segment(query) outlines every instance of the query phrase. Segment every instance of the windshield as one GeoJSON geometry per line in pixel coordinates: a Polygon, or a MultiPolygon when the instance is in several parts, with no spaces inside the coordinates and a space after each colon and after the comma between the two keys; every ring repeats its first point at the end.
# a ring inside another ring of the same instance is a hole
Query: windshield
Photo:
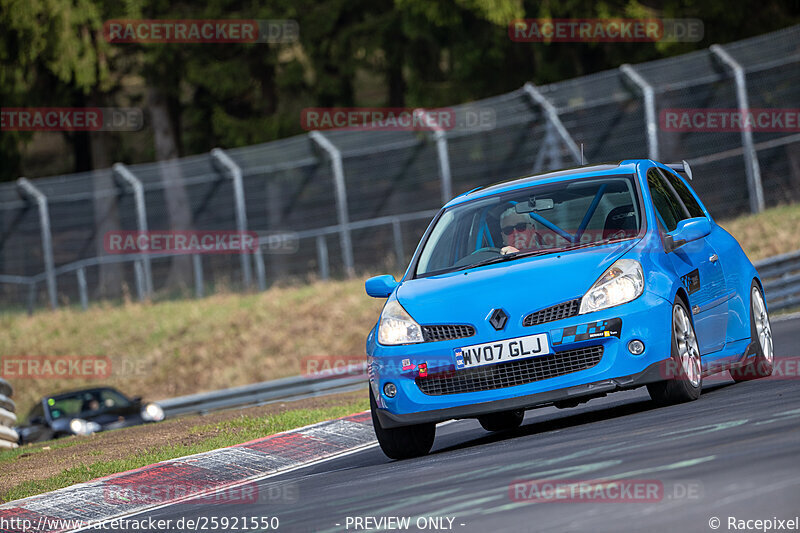
{"type": "Polygon", "coordinates": [[[107,410],[130,407],[130,401],[121,394],[111,389],[98,389],[100,390],[83,391],[54,397],[47,400],[48,407],[53,420],[65,417],[70,418],[92,416],[107,410]]]}
{"type": "Polygon", "coordinates": [[[615,240],[633,238],[641,230],[642,216],[637,196],[634,175],[578,179],[534,186],[454,206],[443,213],[430,233],[421,251],[415,275],[421,277],[532,255],[554,252],[579,246],[591,246],[615,240]]]}

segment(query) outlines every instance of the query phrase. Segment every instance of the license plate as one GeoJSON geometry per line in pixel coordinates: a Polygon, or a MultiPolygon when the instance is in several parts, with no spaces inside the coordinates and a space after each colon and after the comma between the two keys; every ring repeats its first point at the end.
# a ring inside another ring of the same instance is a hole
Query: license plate
{"type": "Polygon", "coordinates": [[[462,369],[503,362],[541,356],[549,354],[550,350],[547,335],[539,334],[458,348],[454,350],[457,369],[462,369]]]}

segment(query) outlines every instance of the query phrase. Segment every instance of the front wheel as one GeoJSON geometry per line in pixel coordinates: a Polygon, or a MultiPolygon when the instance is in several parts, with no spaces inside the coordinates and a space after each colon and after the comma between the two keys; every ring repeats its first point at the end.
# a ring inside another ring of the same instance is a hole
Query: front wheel
{"type": "Polygon", "coordinates": [[[377,407],[372,390],[370,385],[370,403],[373,426],[379,445],[386,456],[392,459],[406,459],[426,455],[432,447],[435,436],[435,423],[431,423],[412,425],[395,428],[383,428],[377,415],[377,407]]]}
{"type": "Polygon", "coordinates": [[[679,298],[673,305],[671,325],[671,358],[668,362],[667,369],[667,380],[652,383],[647,385],[648,391],[653,401],[660,405],[669,405],[699,399],[702,386],[702,373],[701,358],[694,328],[688,312],[683,302],[679,298]]]}
{"type": "Polygon", "coordinates": [[[774,360],[773,344],[770,321],[762,293],[757,283],[753,281],[751,285],[751,318],[750,322],[751,330],[751,341],[755,346],[756,356],[753,361],[742,367],[730,370],[731,377],[737,382],[746,381],[770,376],[773,372],[774,360]]]}

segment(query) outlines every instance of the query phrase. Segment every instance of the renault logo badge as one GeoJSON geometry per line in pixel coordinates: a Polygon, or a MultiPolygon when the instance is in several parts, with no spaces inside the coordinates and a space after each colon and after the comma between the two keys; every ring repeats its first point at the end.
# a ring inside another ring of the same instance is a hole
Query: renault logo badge
{"type": "Polygon", "coordinates": [[[507,322],[508,318],[507,314],[501,309],[494,309],[490,314],[488,318],[489,322],[493,326],[495,330],[499,331],[503,329],[507,322]]]}

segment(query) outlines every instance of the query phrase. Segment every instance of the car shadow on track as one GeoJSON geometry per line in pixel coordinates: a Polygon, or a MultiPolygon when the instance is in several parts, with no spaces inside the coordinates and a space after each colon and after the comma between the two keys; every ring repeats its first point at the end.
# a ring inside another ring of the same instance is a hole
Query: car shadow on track
{"type": "Polygon", "coordinates": [[[549,415],[556,417],[530,423],[525,423],[520,427],[513,430],[488,433],[484,436],[441,448],[432,452],[432,455],[445,452],[459,450],[505,440],[534,435],[585,425],[589,423],[615,419],[659,408],[649,400],[640,400],[622,404],[618,403],[597,409],[583,410],[570,414],[565,411],[563,415],[556,413],[549,415]]]}
{"type": "MultiPolygon", "coordinates": [[[[517,429],[491,433],[487,432],[484,436],[450,445],[434,450],[431,455],[460,450],[506,440],[546,433],[553,431],[583,426],[590,423],[606,421],[664,408],[657,405],[647,398],[636,400],[624,400],[596,408],[583,409],[570,414],[566,409],[563,414],[558,412],[548,414],[548,419],[525,424],[517,429]]],[[[725,389],[737,383],[732,382],[716,383],[703,386],[701,397],[698,401],[702,402],[704,396],[716,396],[725,389]]],[[[457,435],[449,435],[452,440],[457,435]]]]}

